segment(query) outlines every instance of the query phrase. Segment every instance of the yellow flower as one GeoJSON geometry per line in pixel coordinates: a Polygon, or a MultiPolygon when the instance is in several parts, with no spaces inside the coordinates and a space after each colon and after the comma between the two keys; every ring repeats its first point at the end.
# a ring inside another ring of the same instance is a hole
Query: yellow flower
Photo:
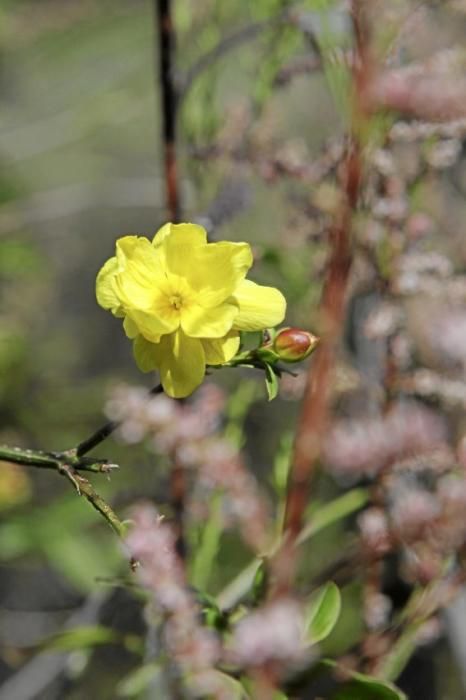
{"type": "Polygon", "coordinates": [[[111,310],[114,315],[123,318],[124,331],[134,342],[133,348],[137,365],[144,372],[159,370],[163,387],[167,394],[176,398],[188,396],[203,381],[206,365],[220,365],[232,359],[239,349],[239,331],[255,331],[274,326],[283,320],[286,307],[285,299],[277,289],[258,285],[244,278],[253,262],[250,246],[246,243],[218,242],[208,244],[205,230],[197,225],[186,223],[176,225],[168,223],[159,230],[151,243],[147,238],[135,236],[121,237],[116,244],[116,256],[108,260],[98,273],[96,287],[97,302],[104,308],[111,310]]]}

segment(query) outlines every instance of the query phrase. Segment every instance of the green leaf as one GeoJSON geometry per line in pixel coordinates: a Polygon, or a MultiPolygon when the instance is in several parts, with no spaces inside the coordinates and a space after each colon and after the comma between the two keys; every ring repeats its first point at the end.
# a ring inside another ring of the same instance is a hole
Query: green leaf
{"type": "Polygon", "coordinates": [[[283,497],[286,493],[290,466],[290,460],[293,441],[293,436],[291,431],[286,431],[282,436],[277,450],[274,459],[272,477],[272,483],[278,495],[283,497]]]}
{"type": "MultiPolygon", "coordinates": [[[[393,684],[370,676],[341,667],[340,670],[348,674],[352,679],[340,687],[332,697],[331,700],[407,700],[407,696],[393,684]]],[[[338,664],[331,659],[323,659],[320,663],[333,669],[339,668],[338,664]]]]}
{"type": "Polygon", "coordinates": [[[264,363],[265,373],[265,380],[267,391],[268,396],[268,400],[271,401],[277,396],[279,387],[279,383],[278,378],[274,371],[272,366],[268,363],[264,363]]]}
{"type": "Polygon", "coordinates": [[[341,609],[341,597],[339,589],[333,582],[329,582],[315,592],[307,606],[305,623],[306,635],[310,643],[316,643],[326,638],[332,631],[339,617],[341,609]]]}
{"type": "Polygon", "coordinates": [[[229,621],[228,614],[221,610],[218,606],[214,598],[206,593],[198,592],[196,598],[202,610],[203,622],[206,626],[221,632],[225,631],[228,627],[229,621]]]}
{"type": "Polygon", "coordinates": [[[210,674],[215,677],[225,690],[225,696],[232,700],[250,700],[250,697],[241,682],[225,673],[214,669],[211,669],[210,674]]]}
{"type": "Polygon", "coordinates": [[[332,696],[332,700],[407,700],[406,695],[399,690],[394,685],[368,677],[362,678],[358,680],[354,680],[342,687],[332,696]]]}
{"type": "Polygon", "coordinates": [[[202,533],[199,545],[196,549],[192,566],[192,571],[191,580],[194,587],[204,591],[207,587],[219,548],[222,531],[222,519],[221,515],[222,495],[220,492],[213,495],[210,505],[210,514],[202,533]]]}
{"type": "Polygon", "coordinates": [[[321,530],[330,525],[362,508],[368,502],[369,496],[368,490],[363,488],[355,488],[324,505],[314,512],[310,514],[311,521],[300,533],[297,541],[300,544],[321,530]]]}
{"type": "Polygon", "coordinates": [[[399,638],[391,647],[389,651],[386,655],[379,669],[380,674],[384,679],[391,680],[395,680],[401,673],[405,667],[416,648],[417,644],[419,629],[422,624],[423,620],[421,619],[408,627],[399,638]]]}
{"type": "Polygon", "coordinates": [[[154,681],[161,671],[160,667],[157,663],[153,662],[141,666],[124,677],[117,686],[117,695],[120,697],[136,697],[145,691],[154,681]]]}
{"type": "Polygon", "coordinates": [[[97,625],[95,626],[82,626],[62,631],[46,640],[40,645],[42,649],[46,650],[69,651],[118,642],[121,637],[114,630],[101,626],[97,625]]]}

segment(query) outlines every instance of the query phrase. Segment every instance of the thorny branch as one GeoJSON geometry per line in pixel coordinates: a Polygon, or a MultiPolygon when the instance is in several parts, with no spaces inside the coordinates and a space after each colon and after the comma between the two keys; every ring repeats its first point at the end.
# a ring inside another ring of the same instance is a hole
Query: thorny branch
{"type": "MultiPolygon", "coordinates": [[[[0,460],[37,468],[52,469],[64,476],[73,484],[79,494],[85,497],[97,511],[101,514],[116,533],[121,537],[125,535],[125,527],[108,503],[97,493],[91,483],[79,472],[88,472],[108,474],[119,467],[103,459],[85,458],[85,454],[100,444],[118,428],[120,422],[114,421],[109,421],[102,426],[89,437],[73,448],[59,452],[48,452],[40,450],[23,449],[16,447],[0,446],[0,460]]],[[[149,394],[157,394],[162,392],[162,386],[159,384],[151,390],[149,394]]]]}
{"type": "Polygon", "coordinates": [[[79,495],[83,495],[104,518],[116,533],[122,537],[125,531],[124,525],[110,506],[95,490],[91,483],[79,472],[88,472],[108,474],[119,467],[115,464],[110,463],[106,460],[84,459],[76,455],[76,450],[70,450],[62,452],[46,452],[38,450],[23,449],[15,447],[0,446],[0,460],[28,466],[46,469],[53,469],[68,479],[76,489],[79,495]]]}

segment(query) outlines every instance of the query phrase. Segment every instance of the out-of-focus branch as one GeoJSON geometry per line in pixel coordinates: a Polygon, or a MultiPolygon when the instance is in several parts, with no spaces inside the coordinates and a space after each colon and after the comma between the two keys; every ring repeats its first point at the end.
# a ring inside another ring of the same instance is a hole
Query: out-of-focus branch
{"type": "MultiPolygon", "coordinates": [[[[323,62],[322,55],[317,53],[313,53],[307,56],[298,57],[279,70],[275,79],[274,83],[278,88],[286,85],[293,80],[297,76],[313,74],[323,68],[323,62]]],[[[338,65],[351,66],[353,59],[353,51],[334,51],[332,57],[326,57],[333,63],[338,65]]]]}
{"type": "Polygon", "coordinates": [[[205,70],[228,53],[244,44],[254,40],[266,30],[272,27],[285,23],[289,23],[299,27],[299,18],[292,10],[292,5],[297,4],[297,0],[291,0],[287,5],[285,10],[272,17],[265,20],[251,23],[233,32],[222,39],[210,50],[204,54],[195,62],[178,83],[178,92],[180,100],[186,96],[198,76],[205,70]]]}
{"type": "Polygon", "coordinates": [[[368,44],[369,34],[365,18],[363,2],[353,0],[352,12],[355,41],[355,60],[352,68],[354,96],[349,144],[343,167],[342,186],[344,195],[341,206],[329,231],[329,237],[331,249],[321,303],[323,326],[322,341],[310,370],[295,438],[290,473],[285,516],[285,545],[278,554],[277,567],[278,589],[287,589],[290,585],[295,569],[296,551],[293,545],[302,528],[312,480],[321,452],[321,443],[328,419],[328,405],[331,376],[335,363],[335,354],[343,323],[344,309],[351,262],[351,240],[352,218],[357,205],[362,174],[362,144],[360,140],[361,127],[364,116],[364,106],[361,98],[370,72],[368,44]]]}
{"type": "Polygon", "coordinates": [[[175,222],[179,220],[180,208],[177,172],[176,145],[177,97],[174,78],[173,56],[175,47],[175,36],[173,27],[171,7],[171,0],[155,0],[155,12],[157,19],[157,29],[159,53],[159,76],[161,92],[162,116],[162,133],[164,152],[164,160],[167,206],[170,221],[175,222]]]}
{"type": "Polygon", "coordinates": [[[182,100],[187,94],[195,81],[200,74],[221,58],[228,53],[244,44],[254,40],[264,31],[276,25],[289,21],[294,21],[288,7],[286,10],[271,18],[249,24],[236,30],[219,41],[217,45],[200,57],[187,72],[180,83],[179,88],[179,96],[182,100]]]}

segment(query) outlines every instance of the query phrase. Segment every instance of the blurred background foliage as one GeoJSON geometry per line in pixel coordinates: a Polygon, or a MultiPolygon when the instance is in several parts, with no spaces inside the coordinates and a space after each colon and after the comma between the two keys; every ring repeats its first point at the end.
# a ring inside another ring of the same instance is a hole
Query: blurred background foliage
{"type": "MultiPolygon", "coordinates": [[[[95,274],[112,252],[115,239],[127,233],[151,234],[166,220],[153,6],[149,0],[2,0],[0,18],[0,442],[35,448],[62,449],[75,445],[99,424],[109,389],[123,381],[150,386],[150,378],[140,376],[133,365],[130,346],[114,319],[97,307],[94,296],[95,274]]],[[[279,287],[288,299],[287,323],[314,329],[327,249],[319,236],[338,195],[327,182],[311,188],[306,177],[291,177],[319,156],[329,139],[343,135],[347,109],[348,73],[331,59],[350,45],[349,30],[337,1],[256,0],[249,2],[198,0],[175,3],[177,84],[181,92],[178,153],[184,219],[203,222],[216,238],[250,241],[256,253],[254,280],[279,287]],[[306,60],[316,40],[324,58],[324,71],[300,72],[288,82],[283,69],[306,60]],[[294,26],[276,19],[295,5],[306,16],[294,26]],[[216,58],[216,47],[227,34],[235,46],[216,58]],[[304,22],[313,20],[311,33],[304,22]]],[[[118,542],[104,521],[55,474],[2,463],[0,471],[0,675],[5,678],[30,658],[40,640],[55,633],[75,614],[94,625],[93,606],[99,609],[99,620],[121,635],[89,657],[85,640],[67,660],[65,685],[58,681],[30,698],[114,698],[119,681],[137,664],[140,652],[132,638],[143,630],[141,608],[118,583],[128,567],[118,542]]],[[[272,500],[281,503],[301,380],[269,405],[262,384],[245,371],[241,382],[226,369],[214,377],[228,392],[224,431],[240,447],[272,500]]],[[[135,447],[110,440],[98,452],[122,466],[111,481],[94,476],[95,484],[121,514],[136,499],[148,496],[161,505],[167,501],[168,466],[144,445],[135,447]]],[[[410,205],[440,216],[447,208],[451,228],[465,216],[464,200],[446,176],[434,186],[428,178],[411,184],[410,205]]],[[[354,541],[352,532],[338,519],[313,537],[303,559],[303,575],[313,576],[328,566],[354,541]]],[[[232,533],[224,533],[212,571],[199,567],[194,575],[215,595],[252,556],[232,533]]],[[[357,581],[345,588],[342,617],[327,644],[329,653],[342,653],[360,638],[362,622],[356,611],[361,592],[357,581]]],[[[441,15],[436,3],[425,3],[436,31],[426,38],[433,43],[464,36],[464,17],[441,15]]],[[[450,657],[441,643],[436,659],[443,671],[442,700],[460,700],[462,691],[450,657]]],[[[341,492],[329,476],[321,476],[311,513],[341,492]]],[[[466,247],[457,234],[448,245],[458,254],[458,268],[465,265],[466,247]]],[[[390,266],[390,253],[382,240],[379,255],[390,266]]],[[[351,368],[337,380],[351,387],[351,368]]],[[[390,40],[389,28],[378,37],[381,44],[390,40]]],[[[422,56],[423,41],[414,48],[414,57],[422,56]]],[[[457,165],[464,183],[464,160],[457,165]]],[[[193,543],[203,532],[192,531],[193,543]]]]}

